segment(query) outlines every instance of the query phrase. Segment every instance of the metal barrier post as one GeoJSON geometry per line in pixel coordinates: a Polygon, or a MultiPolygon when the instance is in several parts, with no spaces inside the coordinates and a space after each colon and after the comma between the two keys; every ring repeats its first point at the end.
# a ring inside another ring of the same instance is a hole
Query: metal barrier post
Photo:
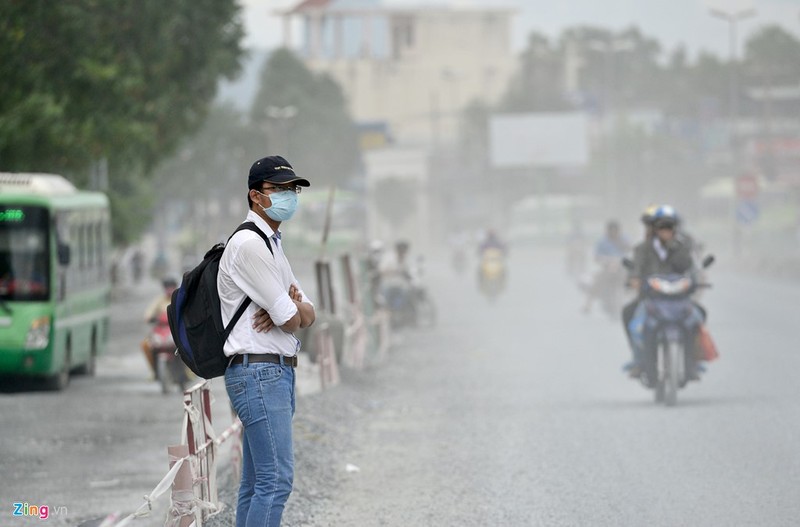
{"type": "Polygon", "coordinates": [[[318,354],[317,359],[320,365],[321,384],[323,389],[329,388],[338,384],[340,380],[333,341],[328,323],[322,323],[316,334],[318,354]]]}
{"type": "Polygon", "coordinates": [[[348,323],[345,329],[344,349],[342,355],[343,363],[351,368],[359,370],[363,369],[367,345],[367,329],[363,309],[364,308],[358,284],[353,270],[352,261],[349,254],[345,254],[340,257],[348,303],[347,307],[348,323]]]}

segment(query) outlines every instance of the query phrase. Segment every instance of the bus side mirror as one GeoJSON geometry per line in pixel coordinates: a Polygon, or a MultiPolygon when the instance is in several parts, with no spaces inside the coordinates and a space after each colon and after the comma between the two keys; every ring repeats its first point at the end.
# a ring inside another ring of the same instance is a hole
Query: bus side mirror
{"type": "Polygon", "coordinates": [[[704,270],[705,269],[711,266],[715,261],[715,259],[714,255],[707,255],[702,262],[702,266],[704,270]]]}
{"type": "Polygon", "coordinates": [[[57,253],[58,261],[61,266],[69,266],[71,259],[71,253],[70,246],[62,242],[58,242],[57,253]]]}

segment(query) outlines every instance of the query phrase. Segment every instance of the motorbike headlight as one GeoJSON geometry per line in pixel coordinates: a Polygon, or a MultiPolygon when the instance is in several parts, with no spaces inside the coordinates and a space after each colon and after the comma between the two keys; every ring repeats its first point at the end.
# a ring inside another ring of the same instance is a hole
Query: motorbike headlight
{"type": "Polygon", "coordinates": [[[25,348],[28,349],[42,349],[47,347],[49,343],[51,321],[49,316],[44,316],[33,320],[27,334],[25,348]]]}

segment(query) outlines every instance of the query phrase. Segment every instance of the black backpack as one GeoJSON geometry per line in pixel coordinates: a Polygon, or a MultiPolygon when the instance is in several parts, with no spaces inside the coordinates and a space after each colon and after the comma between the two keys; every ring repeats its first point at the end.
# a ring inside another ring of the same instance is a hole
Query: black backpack
{"type": "MultiPolygon", "coordinates": [[[[231,331],[251,302],[250,298],[246,297],[227,326],[223,326],[220,303],[217,287],[217,278],[220,260],[226,244],[218,243],[206,253],[201,263],[193,269],[184,274],[181,285],[173,293],[167,311],[170,330],[180,358],[198,377],[209,379],[224,375],[229,359],[224,355],[223,347],[231,331]]],[[[267,245],[268,249],[274,254],[268,238],[253,222],[245,222],[238,227],[231,236],[242,230],[250,230],[260,235],[267,245]]]]}

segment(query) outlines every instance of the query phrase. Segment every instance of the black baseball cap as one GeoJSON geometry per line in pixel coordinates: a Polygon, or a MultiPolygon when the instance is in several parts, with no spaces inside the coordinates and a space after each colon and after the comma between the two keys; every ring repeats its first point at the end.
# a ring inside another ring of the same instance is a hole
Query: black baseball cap
{"type": "Polygon", "coordinates": [[[248,180],[248,188],[251,189],[258,187],[261,183],[266,181],[277,184],[295,183],[297,185],[305,187],[309,187],[310,183],[307,179],[297,176],[292,166],[286,159],[281,156],[267,156],[255,162],[250,168],[248,180]]]}

